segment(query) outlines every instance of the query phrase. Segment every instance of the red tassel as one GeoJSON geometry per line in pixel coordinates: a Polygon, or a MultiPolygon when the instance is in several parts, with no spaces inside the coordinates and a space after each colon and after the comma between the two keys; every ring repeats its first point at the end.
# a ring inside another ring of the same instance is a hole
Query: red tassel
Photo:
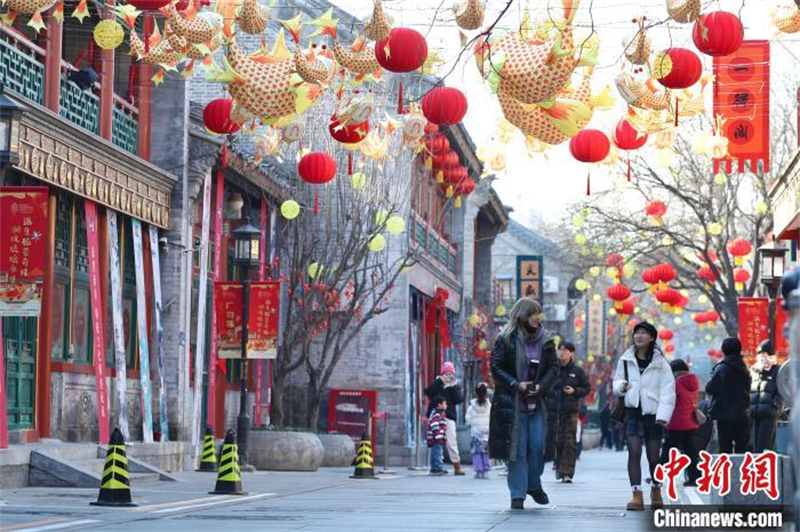
{"type": "Polygon", "coordinates": [[[315,188],[315,197],[314,212],[315,216],[318,215],[319,211],[318,192],[315,188]]]}
{"type": "Polygon", "coordinates": [[[674,123],[675,127],[678,127],[679,109],[679,101],[676,97],[675,104],[675,112],[674,123]]]}
{"type": "Polygon", "coordinates": [[[586,194],[588,196],[590,196],[591,191],[590,184],[590,172],[587,172],[586,194]]]}
{"type": "Polygon", "coordinates": [[[88,67],[91,68],[93,67],[94,55],[95,47],[95,43],[94,39],[90,39],[89,44],[88,63],[88,67]]]}
{"type": "Polygon", "coordinates": [[[145,54],[149,53],[150,45],[150,38],[152,31],[152,25],[153,21],[149,13],[145,13],[144,26],[144,36],[145,54]]]}
{"type": "Polygon", "coordinates": [[[630,160],[630,156],[628,153],[627,164],[627,180],[630,184],[631,180],[631,175],[630,160]]]}
{"type": "Polygon", "coordinates": [[[402,80],[399,84],[398,101],[398,114],[402,114],[404,113],[403,108],[403,89],[402,80]]]}
{"type": "Polygon", "coordinates": [[[352,175],[353,173],[353,156],[351,151],[349,154],[348,152],[348,175],[352,175]]]}
{"type": "Polygon", "coordinates": [[[227,145],[223,143],[222,147],[221,158],[221,166],[223,169],[227,168],[227,145]]]}

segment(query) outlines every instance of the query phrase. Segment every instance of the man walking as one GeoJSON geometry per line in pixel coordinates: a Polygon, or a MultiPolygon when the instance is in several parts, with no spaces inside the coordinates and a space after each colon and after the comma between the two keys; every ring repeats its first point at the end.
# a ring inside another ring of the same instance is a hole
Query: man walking
{"type": "Polygon", "coordinates": [[[560,364],[558,377],[553,389],[556,401],[557,417],[556,466],[556,478],[565,483],[571,483],[574,476],[577,444],[576,440],[580,399],[590,393],[590,385],[584,370],[574,363],[575,346],[569,342],[563,342],[559,345],[557,353],[560,364]]]}
{"type": "Polygon", "coordinates": [[[711,417],[717,421],[719,448],[719,453],[743,453],[749,449],[750,437],[750,400],[751,378],[750,373],[742,358],[741,349],[741,344],[738,338],[730,337],[723,341],[721,348],[724,355],[723,360],[714,366],[711,377],[706,386],[706,392],[711,398],[711,417]]]}

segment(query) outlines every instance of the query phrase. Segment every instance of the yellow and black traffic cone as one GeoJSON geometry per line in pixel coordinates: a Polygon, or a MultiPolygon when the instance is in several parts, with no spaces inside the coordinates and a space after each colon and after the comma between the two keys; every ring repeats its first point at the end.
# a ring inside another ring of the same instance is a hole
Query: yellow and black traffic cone
{"type": "Polygon", "coordinates": [[[349,478],[359,479],[370,478],[377,479],[374,469],[374,464],[371,441],[364,435],[358,445],[357,454],[355,460],[355,469],[354,474],[349,478]]]}
{"type": "Polygon", "coordinates": [[[214,491],[208,493],[216,494],[246,495],[247,493],[242,491],[241,475],[240,470],[238,452],[238,447],[235,442],[235,432],[232,430],[228,430],[221,450],[218,474],[214,491]]]}
{"type": "Polygon", "coordinates": [[[137,506],[131,501],[130,482],[127,465],[128,464],[123,436],[119,428],[115,428],[111,435],[106,455],[100,489],[97,501],[89,504],[101,506],[137,506]]]}
{"type": "Polygon", "coordinates": [[[216,446],[211,426],[207,426],[204,438],[202,455],[199,469],[195,470],[201,472],[216,472],[218,468],[217,465],[216,446]]]}

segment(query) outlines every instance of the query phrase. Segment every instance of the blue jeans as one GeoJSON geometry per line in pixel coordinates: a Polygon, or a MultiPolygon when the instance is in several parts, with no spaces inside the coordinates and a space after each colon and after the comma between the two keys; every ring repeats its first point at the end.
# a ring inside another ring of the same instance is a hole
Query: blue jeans
{"type": "Polygon", "coordinates": [[[526,499],[528,490],[541,489],[541,477],[544,467],[544,449],[545,427],[544,414],[540,408],[534,414],[520,413],[520,424],[517,445],[517,455],[515,460],[508,462],[508,473],[507,482],[510,493],[512,499],[526,499]]]}
{"type": "Polygon", "coordinates": [[[430,471],[433,472],[444,471],[443,454],[444,448],[443,444],[437,443],[431,446],[431,453],[430,455],[431,467],[430,471]]]}

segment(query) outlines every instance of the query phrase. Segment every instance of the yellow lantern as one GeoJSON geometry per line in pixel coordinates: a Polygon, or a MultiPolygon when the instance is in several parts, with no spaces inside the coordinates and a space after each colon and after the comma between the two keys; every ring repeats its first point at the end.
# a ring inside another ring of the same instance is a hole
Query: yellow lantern
{"type": "Polygon", "coordinates": [[[366,185],[367,177],[363,172],[357,172],[352,175],[351,180],[352,187],[355,189],[362,189],[366,185]]]}
{"type": "Polygon", "coordinates": [[[485,339],[481,339],[478,345],[479,349],[484,350],[488,348],[488,343],[485,339]]]}
{"type": "Polygon", "coordinates": [[[506,315],[507,311],[506,307],[501,304],[496,307],[495,311],[495,315],[498,317],[502,317],[506,315]]]}
{"type": "Polygon", "coordinates": [[[585,225],[585,220],[583,216],[579,214],[576,214],[572,219],[573,228],[574,227],[577,229],[582,229],[585,225]]]}
{"type": "Polygon", "coordinates": [[[322,268],[317,262],[312,262],[308,267],[307,272],[309,276],[311,279],[315,279],[320,272],[321,274],[322,268]]]}
{"type": "Polygon", "coordinates": [[[574,240],[576,244],[581,246],[585,244],[587,240],[585,235],[581,233],[580,233],[576,235],[575,234],[574,240]]]}
{"type": "Polygon", "coordinates": [[[388,211],[384,210],[380,210],[375,214],[376,225],[380,226],[384,225],[387,221],[389,217],[389,215],[388,211]]]}
{"type": "Polygon", "coordinates": [[[602,300],[602,296],[599,294],[594,294],[593,297],[593,301],[600,301],[602,300]]]}
{"type": "Polygon", "coordinates": [[[584,291],[588,289],[589,285],[587,281],[583,279],[577,279],[575,283],[575,288],[579,291],[584,291]]]}
{"type": "Polygon", "coordinates": [[[280,209],[282,216],[288,220],[293,220],[299,215],[300,211],[300,205],[296,201],[292,200],[285,200],[281,205],[280,209]]]}
{"type": "Polygon", "coordinates": [[[380,234],[377,234],[370,240],[368,245],[368,249],[373,252],[379,252],[386,248],[386,240],[384,236],[380,234]]]}
{"type": "Polygon", "coordinates": [[[473,314],[468,318],[469,324],[473,327],[477,327],[480,322],[480,318],[477,314],[473,314]]]}
{"type": "Polygon", "coordinates": [[[110,19],[103,19],[95,27],[93,34],[94,39],[99,48],[106,50],[113,50],[122,44],[124,37],[124,32],[122,27],[116,20],[110,19]]]}
{"type": "Polygon", "coordinates": [[[599,276],[600,272],[600,268],[598,266],[594,266],[589,269],[589,273],[594,277],[595,277],[599,276]]]}
{"type": "Polygon", "coordinates": [[[405,222],[403,218],[399,216],[391,216],[386,222],[386,226],[389,233],[393,235],[398,235],[404,232],[405,228],[405,222]]]}
{"type": "Polygon", "coordinates": [[[623,273],[626,278],[632,278],[635,273],[635,268],[632,264],[628,263],[624,265],[623,269],[623,273]]]}
{"type": "Polygon", "coordinates": [[[722,226],[719,222],[714,222],[708,225],[708,231],[711,235],[716,236],[720,235],[722,232],[722,226]]]}
{"type": "Polygon", "coordinates": [[[591,363],[592,362],[594,361],[594,356],[590,354],[590,355],[587,356],[587,361],[591,363]]]}

